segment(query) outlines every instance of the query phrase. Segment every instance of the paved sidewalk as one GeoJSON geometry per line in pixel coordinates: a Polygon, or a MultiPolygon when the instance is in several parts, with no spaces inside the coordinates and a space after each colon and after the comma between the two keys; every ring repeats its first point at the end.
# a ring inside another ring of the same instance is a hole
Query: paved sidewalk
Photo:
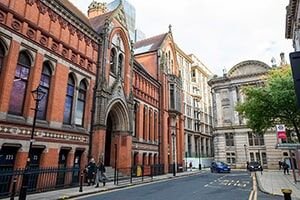
{"type": "MultiPolygon", "coordinates": [[[[149,183],[157,181],[167,180],[169,179],[178,178],[186,176],[190,176],[198,174],[204,171],[207,171],[207,169],[200,171],[197,169],[193,169],[193,170],[180,173],[177,173],[175,177],[171,174],[167,174],[158,176],[154,176],[152,180],[151,177],[144,177],[144,181],[134,181],[131,185],[129,181],[123,183],[119,180],[119,185],[114,185],[114,183],[112,182],[107,182],[105,186],[103,188],[102,184],[97,188],[96,189],[94,184],[94,186],[83,186],[83,192],[79,192],[79,187],[72,188],[68,189],[57,190],[46,192],[28,195],[27,196],[27,200],[57,200],[68,199],[86,195],[91,194],[93,194],[110,190],[118,189],[131,186],[149,183]]],[[[15,197],[16,200],[19,197],[15,197]]],[[[4,199],[9,200],[9,198],[4,199]]]]}
{"type": "Polygon", "coordinates": [[[283,171],[273,170],[265,170],[261,176],[261,172],[256,172],[257,182],[259,187],[261,191],[274,195],[279,195],[283,196],[281,189],[291,189],[292,191],[292,195],[291,195],[293,200],[300,200],[300,178],[298,174],[297,177],[297,183],[295,183],[293,175],[291,170],[289,175],[285,175],[284,176],[283,171]]]}

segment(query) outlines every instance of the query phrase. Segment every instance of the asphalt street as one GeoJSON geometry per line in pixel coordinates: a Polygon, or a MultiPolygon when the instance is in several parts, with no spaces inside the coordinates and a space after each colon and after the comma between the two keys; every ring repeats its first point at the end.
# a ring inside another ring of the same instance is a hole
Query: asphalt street
{"type": "MultiPolygon", "coordinates": [[[[243,172],[235,172],[227,174],[219,174],[206,172],[199,175],[169,180],[167,181],[157,182],[145,185],[135,186],[115,191],[110,191],[89,196],[82,197],[76,199],[93,200],[99,199],[104,200],[167,200],[171,199],[178,200],[248,200],[252,187],[252,180],[249,173],[243,172]]],[[[283,198],[276,197],[259,192],[258,195],[258,200],[281,199],[283,198]]]]}

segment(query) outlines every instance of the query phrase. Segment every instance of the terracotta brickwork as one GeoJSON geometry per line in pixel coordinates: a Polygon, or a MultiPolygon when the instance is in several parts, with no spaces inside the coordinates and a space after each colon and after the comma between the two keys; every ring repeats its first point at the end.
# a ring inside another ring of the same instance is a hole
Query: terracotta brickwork
{"type": "MultiPolygon", "coordinates": [[[[86,164],[88,147],[88,129],[90,125],[90,112],[92,105],[93,88],[95,83],[96,66],[98,54],[98,37],[90,26],[87,19],[77,17],[75,13],[66,10],[55,2],[22,0],[14,1],[9,0],[0,2],[0,42],[5,50],[4,58],[0,70],[0,143],[1,154],[13,158],[14,162],[4,161],[0,166],[19,168],[25,167],[28,153],[32,122],[34,115],[35,101],[30,93],[37,88],[40,83],[44,63],[49,61],[51,68],[50,87],[48,93],[46,118],[37,122],[34,137],[33,149],[43,148],[38,155],[40,167],[58,167],[60,150],[68,148],[68,154],[65,163],[65,167],[73,167],[75,153],[81,152],[81,164],[82,168],[86,164]],[[20,52],[25,52],[30,58],[31,63],[24,98],[21,115],[10,114],[10,104],[15,101],[12,97],[14,83],[19,80],[15,76],[20,52]],[[75,81],[71,120],[70,124],[63,124],[68,79],[71,73],[75,81]],[[78,89],[81,81],[85,82],[87,86],[84,106],[83,123],[79,126],[75,124],[76,111],[78,102],[78,89]],[[55,5],[59,8],[54,10],[55,5]],[[69,13],[67,17],[64,13],[69,13]]],[[[72,7],[71,11],[79,12],[72,7]]]]}
{"type": "MultiPolygon", "coordinates": [[[[40,85],[45,84],[43,80],[49,76],[49,89],[47,95],[46,113],[44,119],[38,119],[34,136],[33,148],[38,155],[40,167],[72,167],[78,164],[83,168],[87,163],[89,157],[94,157],[96,161],[103,160],[105,165],[115,167],[119,169],[127,169],[134,165],[144,165],[163,164],[167,173],[170,164],[175,163],[179,168],[183,163],[184,142],[183,131],[182,98],[182,87],[179,76],[175,47],[171,31],[153,38],[149,38],[142,43],[155,42],[156,48],[148,52],[136,53],[136,44],[131,44],[125,22],[124,8],[121,4],[113,11],[105,13],[99,16],[100,12],[93,13],[87,18],[73,5],[69,1],[23,0],[6,0],[0,2],[0,50],[4,49],[4,55],[0,55],[0,155],[12,155],[14,162],[8,162],[11,168],[20,168],[25,167],[29,148],[29,141],[34,115],[35,101],[31,93],[40,85]],[[13,107],[20,96],[15,91],[17,81],[22,81],[27,88],[19,90],[24,92],[24,99],[21,112],[18,114],[11,112],[13,107]],[[24,64],[19,55],[25,55],[30,66],[24,64]],[[49,66],[50,75],[45,72],[45,65],[49,66]],[[26,70],[19,75],[19,68],[26,70]],[[75,162],[80,154],[80,163],[75,162]],[[28,74],[28,78],[23,77],[28,74]]],[[[66,177],[66,182],[70,182],[72,177],[66,177]]],[[[1,168],[6,163],[0,163],[1,168]]]]}

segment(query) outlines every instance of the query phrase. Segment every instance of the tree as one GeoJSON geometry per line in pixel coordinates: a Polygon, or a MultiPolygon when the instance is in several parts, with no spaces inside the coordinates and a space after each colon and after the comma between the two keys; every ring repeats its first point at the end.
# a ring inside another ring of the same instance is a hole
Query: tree
{"type": "Polygon", "coordinates": [[[297,107],[297,103],[293,79],[292,77],[291,68],[288,66],[278,68],[276,69],[270,70],[266,78],[265,84],[261,87],[249,86],[243,88],[242,90],[246,97],[246,102],[240,103],[236,106],[236,110],[244,117],[248,120],[246,125],[256,133],[263,133],[269,128],[273,127],[277,124],[285,124],[288,129],[292,129],[297,133],[298,142],[300,142],[300,135],[298,126],[300,121],[300,112],[297,107]]]}

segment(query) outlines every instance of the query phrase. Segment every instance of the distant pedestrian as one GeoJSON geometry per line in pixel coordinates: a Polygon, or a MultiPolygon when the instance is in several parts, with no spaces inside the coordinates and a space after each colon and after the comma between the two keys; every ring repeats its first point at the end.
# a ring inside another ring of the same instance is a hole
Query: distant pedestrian
{"type": "Polygon", "coordinates": [[[96,183],[96,187],[99,187],[99,182],[102,182],[103,184],[103,186],[105,186],[107,178],[105,174],[106,170],[105,169],[104,163],[101,161],[100,161],[97,167],[96,183]]]}
{"type": "Polygon", "coordinates": [[[96,164],[94,158],[91,158],[86,169],[87,173],[87,178],[88,186],[95,184],[96,167],[96,164]]]}
{"type": "Polygon", "coordinates": [[[247,160],[246,165],[246,169],[249,170],[249,162],[247,160]]]}
{"type": "Polygon", "coordinates": [[[282,168],[282,163],[283,165],[282,161],[280,161],[278,162],[279,166],[279,170],[283,169],[282,168]]]}
{"type": "Polygon", "coordinates": [[[192,166],[192,161],[190,161],[189,166],[190,170],[192,170],[193,164],[192,166]]]}
{"type": "Polygon", "coordinates": [[[283,171],[284,169],[284,174],[288,174],[289,176],[289,166],[285,161],[282,163],[283,171]]]}
{"type": "Polygon", "coordinates": [[[263,166],[261,164],[260,172],[261,170],[261,176],[263,173],[263,166]]]}

